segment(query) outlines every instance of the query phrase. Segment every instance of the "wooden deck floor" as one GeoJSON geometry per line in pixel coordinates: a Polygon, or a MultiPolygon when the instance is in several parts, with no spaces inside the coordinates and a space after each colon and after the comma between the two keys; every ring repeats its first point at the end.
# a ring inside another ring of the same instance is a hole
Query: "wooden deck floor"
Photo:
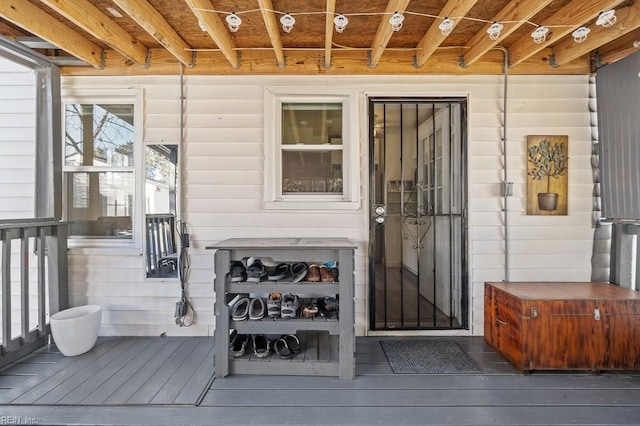
{"type": "MultiPolygon", "coordinates": [[[[351,381],[328,377],[233,376],[214,381],[199,406],[175,405],[176,403],[150,405],[149,392],[140,405],[101,406],[89,393],[79,402],[69,402],[63,407],[49,401],[67,401],[80,386],[63,398],[57,397],[53,382],[33,388],[42,396],[24,405],[7,404],[8,396],[25,381],[32,380],[41,370],[71,359],[60,357],[52,351],[41,353],[50,365],[37,367],[24,360],[13,367],[30,378],[10,378],[6,370],[0,371],[0,396],[5,405],[0,405],[0,422],[51,424],[123,424],[298,425],[487,425],[567,425],[640,425],[640,372],[607,373],[597,376],[586,373],[537,372],[529,375],[520,375],[484,344],[481,337],[451,337],[479,364],[482,374],[404,375],[392,373],[377,338],[357,338],[357,378],[351,381]]],[[[108,339],[111,344],[127,352],[122,345],[132,339],[108,339]]],[[[126,398],[113,391],[110,397],[130,401],[138,397],[135,391],[126,398]]],[[[88,370],[96,369],[95,375],[101,375],[100,363],[96,360],[88,370]]],[[[123,362],[123,371],[138,358],[134,356],[127,362],[123,362]]],[[[203,379],[196,375],[187,383],[187,387],[197,387],[191,380],[203,379]]],[[[149,338],[151,346],[163,338],[149,338]]],[[[167,376],[163,369],[158,369],[157,374],[167,376]]],[[[185,387],[176,382],[174,388],[185,387]]],[[[194,340],[211,341],[207,339],[189,338],[194,340]]],[[[174,378],[184,380],[181,375],[174,378]]]]}

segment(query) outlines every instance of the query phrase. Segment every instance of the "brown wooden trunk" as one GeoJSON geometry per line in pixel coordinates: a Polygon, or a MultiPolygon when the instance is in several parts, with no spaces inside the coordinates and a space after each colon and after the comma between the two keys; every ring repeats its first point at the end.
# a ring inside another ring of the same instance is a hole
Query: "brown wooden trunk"
{"type": "Polygon", "coordinates": [[[640,293],[605,283],[591,283],[509,282],[489,283],[485,284],[485,341],[520,371],[561,369],[566,370],[640,370],[640,293]]]}

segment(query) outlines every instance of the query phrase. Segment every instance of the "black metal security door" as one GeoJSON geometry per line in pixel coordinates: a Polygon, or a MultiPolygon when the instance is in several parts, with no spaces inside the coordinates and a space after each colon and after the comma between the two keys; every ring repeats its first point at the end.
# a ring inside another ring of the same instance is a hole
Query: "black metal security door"
{"type": "Polygon", "coordinates": [[[456,329],[468,327],[468,295],[466,255],[467,240],[466,229],[466,99],[417,99],[369,98],[370,168],[370,329],[375,330],[392,330],[456,329]]]}

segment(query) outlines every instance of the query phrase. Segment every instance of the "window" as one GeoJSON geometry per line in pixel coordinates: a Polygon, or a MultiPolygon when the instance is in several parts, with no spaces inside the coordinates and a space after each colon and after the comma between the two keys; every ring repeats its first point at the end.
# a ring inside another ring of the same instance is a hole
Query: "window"
{"type": "Polygon", "coordinates": [[[69,237],[131,242],[136,239],[134,231],[139,189],[136,172],[140,149],[139,110],[136,106],[138,99],[136,91],[127,91],[121,95],[68,98],[63,104],[64,124],[64,142],[63,181],[65,194],[64,215],[69,224],[69,237]]]}
{"type": "Polygon", "coordinates": [[[342,90],[334,94],[328,89],[271,88],[265,91],[265,207],[270,208],[314,209],[359,208],[358,158],[357,119],[355,91],[342,90]]]}

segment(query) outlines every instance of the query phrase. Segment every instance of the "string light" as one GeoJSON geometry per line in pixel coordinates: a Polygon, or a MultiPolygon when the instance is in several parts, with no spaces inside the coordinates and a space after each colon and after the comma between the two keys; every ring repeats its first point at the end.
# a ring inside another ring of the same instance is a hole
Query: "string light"
{"type": "Polygon", "coordinates": [[[438,27],[441,31],[442,35],[446,37],[447,36],[451,33],[455,24],[454,20],[447,17],[439,24],[439,27],[438,27]]]}
{"type": "Polygon", "coordinates": [[[280,21],[282,25],[284,32],[289,33],[292,29],[295,23],[295,19],[291,14],[287,13],[280,18],[280,21]]]}
{"type": "Polygon", "coordinates": [[[617,18],[615,15],[615,10],[607,10],[609,11],[602,12],[599,16],[596,22],[596,26],[597,25],[605,27],[609,27],[615,24],[617,20],[617,18]]]}
{"type": "Polygon", "coordinates": [[[230,13],[232,14],[227,15],[225,19],[228,25],[230,31],[234,33],[238,31],[239,27],[242,22],[241,18],[236,14],[234,13],[230,13]]]}
{"type": "Polygon", "coordinates": [[[586,27],[582,26],[572,32],[572,38],[573,36],[575,42],[577,43],[581,43],[586,40],[587,37],[591,30],[586,27]]]}
{"type": "Polygon", "coordinates": [[[349,21],[348,19],[345,15],[341,14],[335,17],[333,21],[335,25],[335,28],[336,32],[341,33],[343,32],[349,21]]]}
{"type": "Polygon", "coordinates": [[[391,17],[389,20],[389,24],[390,23],[392,28],[395,32],[399,31],[402,27],[404,19],[405,19],[403,15],[397,12],[395,12],[391,17]]]}
{"type": "Polygon", "coordinates": [[[531,33],[531,36],[536,44],[540,44],[544,42],[549,31],[550,30],[546,27],[543,26],[539,27],[531,33]]]}
{"type": "Polygon", "coordinates": [[[496,40],[500,37],[501,32],[504,27],[505,26],[497,22],[495,22],[487,29],[487,33],[489,34],[490,39],[495,41],[496,40]]]}
{"type": "MultiPolygon", "coordinates": [[[[405,11],[401,14],[396,11],[388,18],[393,31],[400,31],[406,14],[421,16],[442,20],[438,26],[443,36],[447,37],[453,30],[456,22],[453,18],[415,12],[405,11]]],[[[265,11],[261,9],[254,9],[237,12],[229,12],[199,8],[197,10],[227,15],[225,19],[229,27],[230,32],[237,32],[242,22],[239,14],[265,11]]],[[[357,12],[346,14],[338,14],[333,19],[336,33],[342,33],[349,22],[348,16],[360,16],[389,15],[389,12],[357,12]]],[[[322,11],[286,13],[275,10],[269,10],[270,12],[283,15],[280,19],[284,32],[289,33],[292,29],[296,21],[293,15],[310,15],[327,14],[328,12],[322,11]]],[[[498,40],[504,27],[502,23],[464,16],[454,18],[492,24],[486,31],[492,41],[498,40]]],[[[614,8],[600,13],[595,24],[604,27],[610,27],[616,23],[617,19],[614,8]]],[[[543,26],[539,26],[530,34],[536,44],[544,43],[548,39],[550,28],[543,26]]],[[[581,43],[585,41],[591,30],[584,25],[572,32],[575,43],[581,43]]],[[[514,20],[504,22],[511,24],[523,24],[538,25],[527,20],[514,20]]],[[[203,31],[207,31],[205,24],[199,20],[199,26],[203,31]]],[[[569,25],[556,25],[560,27],[569,27],[569,25]]]]}

